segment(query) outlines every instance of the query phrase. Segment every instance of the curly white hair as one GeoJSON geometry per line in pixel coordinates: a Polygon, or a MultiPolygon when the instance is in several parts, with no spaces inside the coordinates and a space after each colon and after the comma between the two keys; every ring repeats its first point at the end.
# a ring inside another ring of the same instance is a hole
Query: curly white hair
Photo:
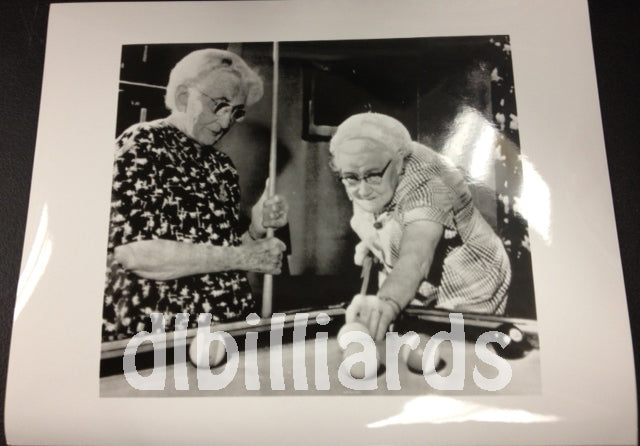
{"type": "Polygon", "coordinates": [[[246,62],[238,55],[229,51],[210,48],[191,52],[179,61],[172,69],[166,89],[165,100],[166,107],[173,112],[176,108],[175,99],[175,93],[179,85],[192,85],[217,70],[224,70],[236,74],[240,79],[246,94],[246,100],[245,105],[249,106],[257,102],[263,95],[263,81],[256,72],[248,66],[246,62]]]}

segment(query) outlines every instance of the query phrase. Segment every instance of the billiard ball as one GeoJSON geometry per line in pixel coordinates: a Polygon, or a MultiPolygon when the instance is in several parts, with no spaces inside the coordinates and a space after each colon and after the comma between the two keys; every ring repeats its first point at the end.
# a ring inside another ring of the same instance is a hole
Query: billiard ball
{"type": "Polygon", "coordinates": [[[411,372],[425,374],[433,373],[438,367],[441,361],[439,350],[431,347],[424,358],[426,345],[431,338],[429,335],[422,333],[414,335],[418,337],[418,346],[413,350],[407,345],[403,345],[401,352],[401,357],[411,372]],[[425,365],[423,368],[423,362],[425,365]]]}
{"type": "Polygon", "coordinates": [[[226,350],[224,342],[222,340],[214,339],[209,344],[209,349],[202,349],[205,351],[198,351],[197,344],[197,337],[192,340],[189,350],[189,358],[192,363],[199,368],[208,368],[215,367],[221,364],[225,358],[226,354],[226,350]]]}
{"type": "MultiPolygon", "coordinates": [[[[375,375],[368,374],[365,365],[364,361],[358,361],[352,365],[349,372],[353,378],[357,379],[370,378],[376,376],[381,369],[381,363],[379,349],[376,345],[376,354],[375,375]]],[[[338,340],[340,346],[340,339],[349,332],[360,332],[364,336],[369,337],[373,343],[373,339],[370,335],[367,327],[358,322],[350,322],[352,323],[347,323],[338,331],[338,340]]],[[[358,337],[356,339],[343,348],[343,360],[355,354],[361,354],[364,350],[363,344],[357,341],[358,337]]]]}
{"type": "Polygon", "coordinates": [[[337,336],[338,340],[345,334],[349,332],[358,331],[370,336],[368,328],[363,324],[359,322],[350,322],[344,324],[340,329],[337,336]]]}
{"type": "Polygon", "coordinates": [[[531,348],[530,344],[524,332],[522,331],[512,323],[506,323],[499,326],[495,329],[496,335],[495,345],[494,347],[497,354],[502,357],[511,359],[523,357],[531,348]],[[502,341],[507,343],[505,347],[503,347],[498,343],[498,339],[501,339],[502,341]]]}

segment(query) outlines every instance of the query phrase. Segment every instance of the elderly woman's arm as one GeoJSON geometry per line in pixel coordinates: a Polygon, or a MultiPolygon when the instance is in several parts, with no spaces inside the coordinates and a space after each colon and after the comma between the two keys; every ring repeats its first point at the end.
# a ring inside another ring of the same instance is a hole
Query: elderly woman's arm
{"type": "Polygon", "coordinates": [[[411,223],[406,227],[401,240],[399,257],[393,269],[379,290],[377,296],[367,296],[359,295],[354,298],[347,310],[347,321],[358,320],[368,326],[371,334],[376,340],[382,340],[390,324],[407,305],[412,301],[420,284],[430,269],[435,251],[444,231],[443,225],[431,221],[422,220],[411,223]]]}
{"type": "Polygon", "coordinates": [[[233,270],[242,270],[273,274],[280,274],[282,253],[285,249],[284,243],[274,237],[260,240],[246,242],[239,246],[231,247],[225,247],[206,244],[196,244],[166,240],[148,240],[138,241],[116,247],[114,251],[114,257],[125,269],[129,270],[142,277],[155,280],[170,280],[190,275],[233,270]]]}
{"type": "Polygon", "coordinates": [[[282,253],[286,248],[283,242],[275,238],[266,238],[266,228],[280,228],[288,222],[288,204],[285,198],[278,195],[267,198],[266,189],[252,210],[252,222],[248,230],[242,237],[242,246],[227,247],[204,244],[197,244],[159,239],[138,241],[118,246],[114,250],[114,259],[125,268],[144,278],[155,280],[170,280],[190,275],[233,270],[240,270],[271,274],[279,274],[281,270],[282,253]]]}
{"type": "Polygon", "coordinates": [[[401,239],[399,257],[391,272],[378,292],[379,297],[393,299],[401,308],[405,308],[413,299],[419,286],[429,272],[437,245],[441,239],[444,231],[443,225],[432,221],[421,220],[412,223],[407,226],[401,239]]]}

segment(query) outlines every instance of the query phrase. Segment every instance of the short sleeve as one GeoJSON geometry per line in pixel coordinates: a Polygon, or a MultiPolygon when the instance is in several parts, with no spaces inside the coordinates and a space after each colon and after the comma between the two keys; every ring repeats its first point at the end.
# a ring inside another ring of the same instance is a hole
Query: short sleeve
{"type": "Polygon", "coordinates": [[[443,181],[438,178],[432,178],[421,182],[415,181],[403,196],[398,200],[398,210],[400,214],[402,224],[405,226],[415,221],[426,220],[439,223],[451,230],[455,230],[453,218],[453,199],[451,190],[443,181]]]}
{"type": "Polygon", "coordinates": [[[110,250],[118,246],[136,241],[161,238],[160,232],[163,226],[159,210],[162,206],[158,172],[155,164],[157,156],[152,149],[153,140],[148,130],[126,131],[117,141],[117,148],[113,174],[109,246],[110,250]]]}

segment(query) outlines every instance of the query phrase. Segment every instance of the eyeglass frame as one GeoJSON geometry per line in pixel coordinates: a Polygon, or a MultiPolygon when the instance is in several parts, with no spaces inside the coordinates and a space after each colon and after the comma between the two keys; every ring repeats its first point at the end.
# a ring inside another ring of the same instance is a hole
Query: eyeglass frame
{"type": "Polygon", "coordinates": [[[217,116],[220,116],[221,111],[225,109],[224,107],[229,107],[229,115],[232,122],[241,122],[244,118],[246,114],[245,106],[244,104],[240,105],[232,106],[226,99],[222,98],[213,98],[192,84],[190,87],[194,89],[202,95],[209,99],[213,103],[214,107],[209,109],[217,116]],[[235,116],[237,112],[243,112],[239,118],[235,116]]]}
{"type": "Polygon", "coordinates": [[[385,174],[394,159],[392,157],[380,172],[368,172],[361,176],[351,172],[347,178],[341,173],[338,174],[339,179],[345,186],[350,187],[356,187],[363,181],[370,186],[376,186],[380,185],[385,174]],[[377,182],[371,182],[372,179],[376,179],[377,182]],[[356,181],[350,184],[349,181],[356,181]]]}

